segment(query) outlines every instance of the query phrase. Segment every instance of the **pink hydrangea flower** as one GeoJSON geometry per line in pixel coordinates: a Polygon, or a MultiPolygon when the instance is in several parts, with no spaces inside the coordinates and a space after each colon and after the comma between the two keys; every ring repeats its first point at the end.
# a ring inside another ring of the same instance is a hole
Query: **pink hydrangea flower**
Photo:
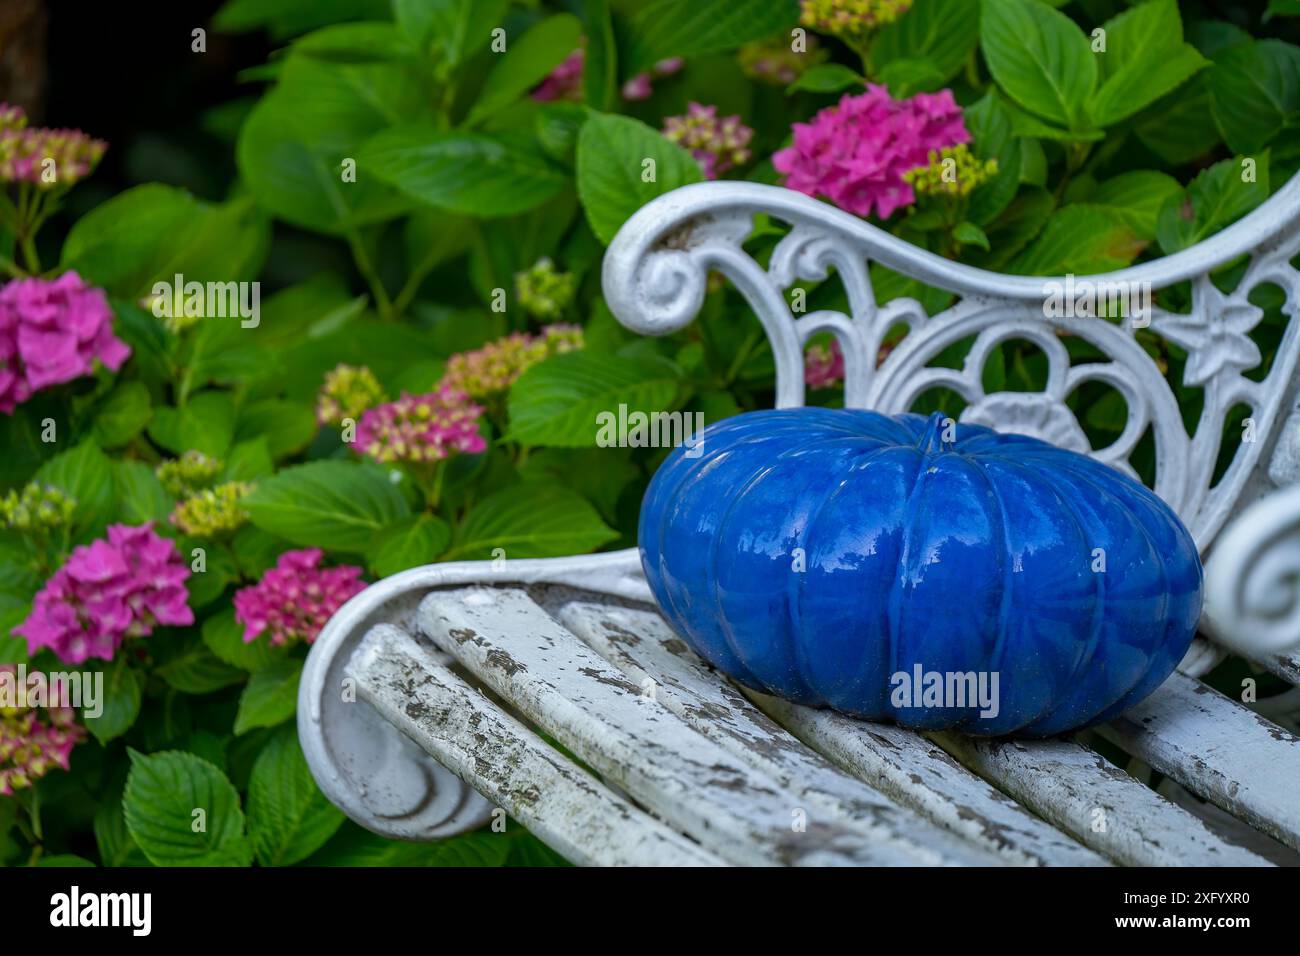
{"type": "MultiPolygon", "coordinates": [[[[585,49],[579,48],[572,53],[551,72],[530,94],[534,100],[543,102],[560,100],[579,101],[583,100],[583,83],[585,64],[585,49]]],[[[650,70],[638,74],[626,81],[621,89],[623,100],[634,101],[648,99],[653,93],[652,82],[653,78],[667,76],[677,72],[682,68],[684,62],[679,56],[659,61],[650,70]]]]}
{"type": "Polygon", "coordinates": [[[873,208],[880,218],[888,218],[895,210],[916,201],[912,185],[904,180],[904,173],[927,164],[930,151],[969,142],[970,136],[950,89],[893,101],[883,85],[869,85],[865,94],[843,96],[839,104],[822,110],[807,124],[795,123],[793,145],[773,155],[773,166],[786,176],[785,186],[806,194],[824,196],[842,209],[861,216],[871,215],[873,208]]]}
{"type": "Polygon", "coordinates": [[[478,453],[485,450],[487,444],[477,429],[484,408],[471,402],[465,391],[445,385],[430,393],[414,396],[404,393],[398,400],[382,404],[368,410],[357,423],[355,439],[358,450],[380,462],[410,461],[415,462],[439,461],[457,453],[478,453]]]}
{"type": "Polygon", "coordinates": [[[673,57],[657,62],[650,70],[638,74],[626,81],[621,89],[622,98],[627,102],[640,101],[650,98],[653,92],[652,79],[668,76],[680,71],[685,61],[680,57],[673,57]]]}
{"type": "Polygon", "coordinates": [[[490,342],[478,349],[453,355],[447,360],[443,377],[436,387],[447,387],[464,392],[474,399],[488,399],[506,391],[529,369],[550,356],[583,348],[584,340],[582,329],[574,325],[557,323],[544,327],[538,335],[517,332],[490,342]]]}
{"type": "Polygon", "coordinates": [[[107,149],[107,144],[91,137],[79,130],[28,127],[26,113],[19,107],[0,102],[0,182],[25,182],[46,190],[74,184],[91,173],[107,149]],[[46,178],[47,165],[53,175],[46,178]]]}
{"type": "Polygon", "coordinates": [[[360,578],[363,569],[353,566],[319,568],[322,552],[319,548],[284,552],[274,567],[268,570],[257,584],[238,590],[234,597],[235,619],[244,626],[244,642],[251,642],[268,631],[271,644],[279,646],[300,640],[312,643],[334,612],[367,586],[360,578]]]}
{"type": "MultiPolygon", "coordinates": [[[[0,796],[8,796],[31,786],[53,768],[69,769],[71,751],[85,736],[84,728],[75,723],[75,709],[63,703],[51,701],[44,707],[0,705],[0,796]]],[[[26,678],[28,695],[34,692],[32,676],[44,682],[44,675],[36,674],[23,678],[15,664],[0,664],[0,674],[6,675],[3,680],[10,683],[26,678]]],[[[49,694],[49,684],[44,693],[49,694]]]]}
{"type": "Polygon", "coordinates": [[[112,329],[112,312],[102,289],[87,286],[75,272],[68,272],[54,280],[31,278],[13,280],[0,289],[0,411],[9,414],[36,391],[92,373],[95,359],[116,372],[130,355],[130,348],[115,336],[112,329]]]}
{"type": "Polygon", "coordinates": [[[582,96],[585,55],[585,51],[580,48],[575,50],[563,61],[532,91],[531,98],[537,101],[581,100],[582,96]]]}
{"type": "Polygon", "coordinates": [[[107,537],[77,548],[35,597],[31,614],[13,633],[26,637],[30,655],[48,647],[65,663],[80,664],[92,657],[110,661],[125,638],[149,635],[158,625],[185,626],[195,622],[184,583],[191,576],[174,542],[156,535],[150,523],[140,526],[114,525],[107,528],[107,537]]]}
{"type": "Polygon", "coordinates": [[[833,387],[844,379],[844,358],[837,339],[832,338],[829,346],[813,345],[808,348],[805,354],[805,382],[809,389],[823,389],[833,387]]]}
{"type": "Polygon", "coordinates": [[[696,160],[705,178],[711,180],[750,159],[752,153],[748,147],[754,131],[742,123],[738,115],[718,118],[716,106],[704,106],[696,102],[689,102],[687,115],[666,118],[664,128],[665,137],[689,151],[696,160]]]}

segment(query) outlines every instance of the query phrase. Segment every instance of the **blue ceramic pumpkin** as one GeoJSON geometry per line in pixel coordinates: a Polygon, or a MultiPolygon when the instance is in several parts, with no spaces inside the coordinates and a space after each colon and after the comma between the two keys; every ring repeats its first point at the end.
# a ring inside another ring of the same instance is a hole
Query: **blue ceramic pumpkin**
{"type": "Polygon", "coordinates": [[[1050,735],[1108,719],[1147,696],[1172,672],[1193,638],[1201,605],[1202,571],[1193,539],[1171,510],[1148,489],[1104,464],[1029,437],[914,415],[887,416],[860,410],[802,408],[745,413],[704,430],[699,448],[678,447],[655,474],[643,501],[639,533],[644,574],[665,617],[699,655],[746,686],[791,700],[921,729],[953,728],[979,735],[1050,735]]]}

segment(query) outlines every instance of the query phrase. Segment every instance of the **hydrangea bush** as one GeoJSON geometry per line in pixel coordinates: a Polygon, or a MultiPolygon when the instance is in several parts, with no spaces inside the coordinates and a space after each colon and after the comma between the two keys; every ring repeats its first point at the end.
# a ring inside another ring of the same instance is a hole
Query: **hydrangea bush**
{"type": "MultiPolygon", "coordinates": [[[[0,104],[0,413],[0,686],[69,669],[104,680],[99,706],[0,701],[0,863],[89,861],[100,865],[555,863],[558,859],[516,825],[424,846],[389,843],[347,822],[315,788],[295,739],[296,689],[305,654],[333,612],[372,581],[429,562],[558,556],[633,546],[640,495],[666,449],[601,447],[596,422],[602,411],[699,411],[708,422],[772,403],[773,356],[736,290],[712,282],[699,321],[666,339],[637,339],[617,325],[601,296],[600,257],[622,223],[645,202],[684,184],[720,178],[786,185],[922,247],[970,265],[1017,274],[1093,274],[1184,249],[1255,208],[1300,166],[1296,5],[1104,0],[372,0],[228,2],[208,29],[264,33],[283,47],[253,79],[252,95],[204,117],[234,163],[223,193],[199,197],[172,183],[144,183],[104,199],[56,235],[50,221],[113,145],[86,131],[35,127],[20,107],[0,104]],[[203,835],[194,834],[187,791],[219,794],[203,835]]],[[[984,370],[989,391],[1041,388],[1045,358],[1025,343],[1004,343],[984,370]]],[[[1126,411],[1115,394],[1089,385],[1069,399],[1096,446],[1122,432],[1126,411]]],[[[842,402],[843,356],[829,337],[808,347],[810,402],[842,402]]],[[[877,298],[913,297],[936,314],[950,297],[872,264],[877,298]]],[[[1182,351],[1138,332],[1189,411],[1182,351]]],[[[1284,323],[1281,295],[1264,299],[1256,343],[1268,361],[1284,323]]],[[[835,278],[799,289],[808,310],[847,307],[835,278]]],[[[783,232],[761,217],[747,248],[764,260],[783,232]]],[[[961,397],[937,392],[915,410],[960,412],[961,397]]],[[[1184,307],[1187,288],[1161,293],[1164,307],[1184,307]]],[[[1226,290],[1242,275],[1237,263],[1214,278],[1226,290]]],[[[1149,443],[1133,459],[1150,471],[1149,443]]]]}

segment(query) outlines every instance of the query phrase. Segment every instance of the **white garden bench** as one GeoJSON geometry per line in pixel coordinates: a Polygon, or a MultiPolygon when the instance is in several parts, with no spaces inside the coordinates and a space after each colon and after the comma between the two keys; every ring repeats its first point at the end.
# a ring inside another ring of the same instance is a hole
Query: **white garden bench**
{"type": "Polygon", "coordinates": [[[1153,313],[1152,331],[1190,351],[1187,383],[1205,391],[1201,423],[1189,436],[1167,381],[1127,328],[1098,318],[1044,318],[1044,279],[994,274],[936,257],[823,203],[783,189],[734,181],[689,185],[649,203],[623,226],[603,261],[604,293],[615,317],[638,333],[665,334],[687,326],[702,305],[709,271],[720,272],[744,294],[773,345],[778,407],[803,404],[803,344],[818,331],[836,334],[846,359],[846,405],[903,412],[927,389],[942,385],[968,400],[962,420],[1029,434],[1093,455],[1133,475],[1128,458],[1149,428],[1156,448],[1155,490],[1182,516],[1209,562],[1203,631],[1175,674],[1147,700],[1107,726],[1059,740],[994,742],[947,733],[923,734],[797,706],[737,688],[694,656],[654,610],[635,550],[569,558],[437,564],[407,571],[371,585],[336,614],[312,648],[300,687],[299,734],[323,793],[363,827],[398,839],[433,840],[481,826],[500,808],[570,860],[586,864],[764,864],[1259,865],[1300,860],[1300,740],[1277,723],[1300,709],[1299,690],[1246,706],[1211,689],[1197,679],[1230,652],[1292,683],[1300,682],[1300,483],[1300,446],[1300,320],[1291,320],[1271,371],[1260,383],[1241,376],[1260,355],[1244,334],[1261,315],[1245,298],[1258,285],[1275,282],[1286,294],[1288,319],[1300,304],[1300,176],[1246,218],[1191,249],[1095,280],[1193,285],[1191,314],[1153,313]],[[991,348],[1008,339],[1027,339],[1046,354],[1050,371],[1042,393],[984,393],[980,375],[991,348]],[[1128,406],[1128,427],[1110,448],[1092,449],[1064,399],[1091,379],[1118,389],[1128,406]],[[932,318],[911,298],[877,303],[869,277],[869,261],[957,295],[955,304],[932,318]],[[801,280],[822,280],[833,265],[848,294],[850,312],[792,315],[784,293],[801,280]],[[1250,407],[1255,441],[1242,441],[1225,476],[1211,487],[1226,414],[1238,403],[1250,407]],[[764,269],[742,248],[758,212],[792,226],[764,269]],[[1207,273],[1249,255],[1246,277],[1231,295],[1217,292],[1207,273]],[[1072,366],[1058,329],[1093,343],[1108,361],[1072,366]],[[976,336],[960,370],[930,365],[942,350],[976,336]],[[909,333],[877,369],[874,361],[885,332],[903,322],[909,333]],[[1099,735],[1132,757],[1126,771],[1089,748],[1099,735]]]}

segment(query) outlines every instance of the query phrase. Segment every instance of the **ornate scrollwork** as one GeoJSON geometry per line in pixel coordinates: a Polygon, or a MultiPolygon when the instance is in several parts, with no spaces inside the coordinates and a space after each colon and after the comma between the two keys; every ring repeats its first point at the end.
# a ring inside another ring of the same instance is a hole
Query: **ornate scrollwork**
{"type": "Polygon", "coordinates": [[[1263,498],[1241,513],[1224,532],[1207,567],[1207,608],[1219,642],[1259,661],[1293,658],[1300,650],[1300,485],[1294,485],[1263,498]]]}
{"type": "Polygon", "coordinates": [[[845,404],[894,412],[906,410],[930,387],[952,388],[968,402],[961,419],[1043,438],[1089,454],[1133,475],[1130,456],[1149,430],[1156,448],[1155,488],[1185,519],[1204,553],[1235,506],[1269,477],[1262,450],[1275,444],[1300,357],[1300,324],[1292,323],[1267,377],[1257,383],[1244,376],[1261,362],[1250,334],[1264,313],[1248,300],[1256,287],[1271,282],[1284,291],[1288,316],[1300,305],[1300,275],[1289,261],[1300,251],[1300,178],[1296,178],[1256,212],[1203,243],[1174,255],[1107,275],[1086,277],[1094,285],[1153,291],[1191,280],[1191,308],[1184,314],[1151,309],[1151,332],[1188,353],[1183,384],[1204,391],[1203,411],[1190,434],[1165,375],[1132,335],[1135,322],[1051,314],[1044,304],[1050,288],[1077,280],[1000,275],[945,260],[817,200],[784,189],[747,183],[702,183],[679,189],[641,208],[623,227],[607,252],[603,282],[609,305],[624,326],[655,335],[681,328],[699,311],[709,270],[723,272],[744,295],[768,334],[776,361],[778,407],[804,403],[803,348],[812,334],[834,333],[845,356],[845,404]],[[1028,339],[1048,356],[1049,380],[1040,392],[984,393],[981,374],[992,347],[1010,338],[1028,339]],[[1100,381],[1123,396],[1129,417],[1120,437],[1106,448],[1092,448],[1066,400],[1081,384],[1100,381]],[[870,276],[872,263],[956,295],[954,305],[930,318],[914,299],[876,300],[870,276]],[[826,280],[832,267],[845,290],[849,310],[794,315],[785,295],[797,282],[826,280]],[[1242,441],[1221,481],[1212,481],[1228,412],[1236,404],[1248,405],[1257,441],[1242,441]],[[791,226],[764,269],[742,248],[758,212],[791,226]],[[1243,278],[1232,292],[1221,292],[1208,277],[1213,270],[1246,254],[1252,258],[1243,278]],[[1061,335],[1077,336],[1101,351],[1104,361],[1071,365],[1061,335]],[[976,340],[960,370],[931,365],[942,350],[973,335],[976,340]],[[876,362],[885,333],[901,322],[908,332],[877,369],[876,362]]]}
{"type": "Polygon", "coordinates": [[[428,755],[348,687],[348,666],[366,634],[377,625],[411,628],[417,604],[434,588],[474,583],[559,583],[643,602],[653,600],[640,572],[640,559],[636,548],[618,552],[558,559],[509,561],[500,570],[485,562],[454,562],[411,569],[380,581],[354,597],[334,614],[311,648],[299,685],[298,736],[311,772],[323,793],[357,823],[376,833],[395,839],[428,840],[473,830],[489,820],[494,807],[467,784],[428,755]]]}

